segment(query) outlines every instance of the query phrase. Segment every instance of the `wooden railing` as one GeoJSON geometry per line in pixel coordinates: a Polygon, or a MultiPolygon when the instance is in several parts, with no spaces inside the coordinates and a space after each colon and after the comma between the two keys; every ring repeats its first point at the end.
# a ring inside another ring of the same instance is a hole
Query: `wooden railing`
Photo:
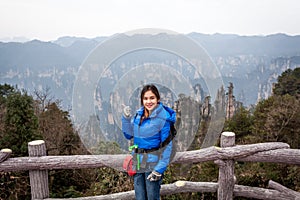
{"type": "MultiPolygon", "coordinates": [[[[234,165],[235,161],[260,162],[282,163],[296,165],[300,165],[300,149],[290,149],[288,144],[279,142],[244,145],[235,145],[235,134],[231,132],[223,132],[221,136],[221,147],[214,146],[207,148],[193,151],[181,152],[176,153],[173,163],[197,163],[210,161],[214,161],[219,167],[219,177],[217,183],[211,182],[200,182],[178,181],[174,183],[162,185],[161,191],[161,195],[167,195],[179,193],[194,192],[217,192],[219,200],[230,200],[237,196],[259,199],[282,200],[291,200],[300,199],[300,193],[287,188],[271,180],[269,182],[269,189],[245,186],[235,184],[234,165]]],[[[12,150],[3,148],[0,152],[0,172],[22,171],[29,170],[32,199],[55,200],[49,198],[48,174],[48,170],[61,169],[97,168],[107,166],[121,170],[122,162],[126,155],[84,155],[62,156],[46,156],[46,149],[44,141],[39,140],[28,143],[29,157],[25,157],[9,158],[12,150]]],[[[122,199],[134,199],[134,191],[130,191],[113,194],[89,197],[72,198],[70,199],[83,200],[122,199]]]]}

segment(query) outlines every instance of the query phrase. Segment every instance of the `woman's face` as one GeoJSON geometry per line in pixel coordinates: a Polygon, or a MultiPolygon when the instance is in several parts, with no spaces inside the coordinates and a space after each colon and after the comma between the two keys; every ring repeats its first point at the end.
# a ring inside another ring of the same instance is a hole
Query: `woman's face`
{"type": "Polygon", "coordinates": [[[143,99],[143,105],[147,110],[151,112],[152,111],[154,110],[158,103],[158,100],[154,93],[150,90],[146,92],[145,93],[143,99]]]}

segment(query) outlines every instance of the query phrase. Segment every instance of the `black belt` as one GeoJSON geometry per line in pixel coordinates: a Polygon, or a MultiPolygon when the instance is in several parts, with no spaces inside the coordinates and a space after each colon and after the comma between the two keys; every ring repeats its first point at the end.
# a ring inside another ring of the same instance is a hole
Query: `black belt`
{"type": "Polygon", "coordinates": [[[156,147],[158,148],[146,149],[142,148],[138,148],[134,149],[134,153],[142,154],[145,153],[150,153],[156,151],[160,149],[160,147],[156,147]]]}
{"type": "Polygon", "coordinates": [[[149,149],[139,148],[135,148],[134,151],[136,153],[150,153],[158,150],[161,149],[170,143],[170,141],[175,137],[171,134],[170,133],[168,137],[164,142],[160,143],[160,146],[155,148],[149,149]]]}

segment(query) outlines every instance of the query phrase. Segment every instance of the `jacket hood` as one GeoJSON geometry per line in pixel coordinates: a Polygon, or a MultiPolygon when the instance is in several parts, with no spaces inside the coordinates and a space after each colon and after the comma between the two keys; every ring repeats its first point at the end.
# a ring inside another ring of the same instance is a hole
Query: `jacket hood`
{"type": "MultiPolygon", "coordinates": [[[[170,123],[174,124],[176,120],[176,112],[172,109],[169,107],[164,105],[160,102],[158,102],[158,104],[156,108],[153,111],[150,116],[150,118],[157,117],[159,117],[165,119],[165,120],[170,122],[170,123]],[[162,115],[163,112],[161,111],[166,110],[166,115],[162,115]]],[[[142,116],[145,109],[143,105],[138,111],[137,109],[137,114],[141,116],[142,116]]]]}

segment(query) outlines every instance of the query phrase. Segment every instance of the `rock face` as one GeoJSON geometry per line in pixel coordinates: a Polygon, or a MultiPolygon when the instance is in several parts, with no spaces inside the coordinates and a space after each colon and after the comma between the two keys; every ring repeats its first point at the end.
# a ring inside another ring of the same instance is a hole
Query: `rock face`
{"type": "MultiPolygon", "coordinates": [[[[179,144],[178,149],[184,150],[194,136],[187,134],[198,132],[199,120],[217,119],[213,123],[222,125],[222,118],[231,118],[241,105],[248,106],[271,95],[273,83],[277,81],[277,77],[287,69],[293,69],[300,66],[300,36],[289,36],[281,34],[266,36],[253,36],[249,37],[234,35],[208,35],[193,33],[188,35],[200,44],[208,53],[223,77],[224,86],[220,86],[214,99],[207,95],[207,89],[205,82],[201,81],[192,83],[194,97],[180,95],[176,98],[168,88],[161,88],[161,94],[166,104],[173,107],[177,111],[179,132],[183,132],[183,138],[179,134],[178,138],[187,144],[179,144]]],[[[44,42],[35,40],[24,43],[0,43],[0,84],[6,83],[31,92],[48,88],[55,98],[62,100],[62,107],[67,110],[71,107],[73,87],[79,68],[89,53],[105,38],[101,37],[92,39],[65,37],[53,42],[44,42]]],[[[101,96],[111,96],[111,89],[122,76],[122,72],[142,62],[141,58],[147,59],[146,54],[141,55],[122,60],[117,65],[107,69],[99,83],[103,89],[100,93],[95,92],[95,113],[91,113],[87,128],[83,131],[88,135],[84,135],[84,139],[93,138],[90,142],[92,147],[104,138],[115,141],[126,146],[116,118],[120,118],[115,115],[109,101],[101,101],[101,96]],[[110,133],[119,133],[114,136],[110,133]]],[[[162,65],[175,65],[179,66],[181,74],[187,74],[191,77],[200,77],[183,64],[182,61],[171,56],[164,59],[158,56],[153,56],[150,51],[151,59],[162,65]]],[[[123,96],[134,91],[137,97],[140,91],[129,85],[113,98],[118,101],[123,96]]],[[[212,133],[212,138],[204,138],[200,135],[197,140],[202,141],[209,141],[205,144],[212,144],[219,133],[212,133]]],[[[132,101],[139,106],[139,98],[132,101]]],[[[175,80],[170,80],[172,84],[177,84],[175,80]]],[[[157,72],[150,75],[156,77],[157,72]]],[[[163,71],[167,74],[171,72],[163,71]]]]}
{"type": "MultiPolygon", "coordinates": [[[[216,34],[212,35],[208,35],[197,33],[192,33],[187,36],[198,42],[208,53],[221,73],[224,83],[224,87],[228,87],[229,83],[233,83],[234,87],[235,100],[241,102],[246,106],[256,103],[258,100],[266,98],[271,94],[273,83],[277,81],[277,76],[287,69],[293,69],[300,66],[300,36],[290,36],[282,34],[278,34],[266,36],[245,36],[216,34]]],[[[15,43],[17,42],[4,43],[0,42],[0,84],[6,83],[23,88],[30,92],[48,87],[57,99],[61,99],[64,108],[70,107],[73,84],[79,67],[91,50],[97,46],[106,37],[101,37],[90,39],[84,38],[64,37],[52,42],[44,42],[35,40],[24,43],[15,43]]],[[[133,60],[123,63],[123,65],[129,65],[133,60]]]]}

